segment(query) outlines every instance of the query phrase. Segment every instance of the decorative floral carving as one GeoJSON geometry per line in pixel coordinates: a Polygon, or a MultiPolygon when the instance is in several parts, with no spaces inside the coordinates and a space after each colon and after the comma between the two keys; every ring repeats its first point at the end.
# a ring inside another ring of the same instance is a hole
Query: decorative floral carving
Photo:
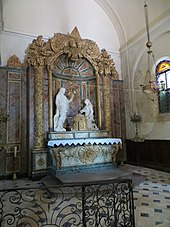
{"type": "Polygon", "coordinates": [[[68,55],[69,58],[74,61],[78,60],[80,58],[87,58],[90,62],[95,63],[96,60],[100,54],[100,51],[98,47],[95,42],[87,39],[81,39],[80,35],[79,35],[78,31],[79,30],[75,31],[75,28],[72,33],[68,35],[63,34],[59,33],[55,34],[54,37],[49,40],[50,45],[52,52],[53,52],[48,60],[50,62],[54,61],[58,56],[64,53],[68,55]]]}
{"type": "Polygon", "coordinates": [[[81,151],[80,153],[79,151],[79,157],[81,162],[84,163],[89,164],[93,163],[93,162],[95,159],[97,155],[97,151],[98,151],[95,147],[90,145],[86,145],[81,151]]]}
{"type": "Polygon", "coordinates": [[[113,152],[112,156],[112,160],[115,164],[117,159],[117,154],[119,150],[119,146],[114,144],[115,145],[112,145],[113,152]]]}
{"type": "Polygon", "coordinates": [[[112,58],[111,57],[104,48],[103,50],[102,48],[101,53],[100,57],[99,55],[98,62],[99,74],[102,75],[111,75],[114,79],[118,79],[118,74],[115,68],[115,63],[114,63],[112,58]]]}
{"type": "Polygon", "coordinates": [[[61,168],[61,157],[60,152],[64,151],[63,150],[63,148],[57,147],[59,148],[55,148],[51,150],[52,152],[52,157],[54,161],[55,159],[57,169],[60,168],[61,168]]]}
{"type": "Polygon", "coordinates": [[[41,166],[45,164],[45,162],[44,158],[39,158],[37,161],[37,165],[41,166]]]}
{"type": "Polygon", "coordinates": [[[121,144],[105,145],[89,145],[91,144],[83,146],[82,145],[72,146],[65,146],[61,147],[53,148],[50,149],[50,153],[52,158],[53,164],[57,169],[64,167],[74,167],[91,164],[104,163],[109,163],[113,162],[115,163],[117,159],[117,154],[121,148],[121,144]]]}
{"type": "Polygon", "coordinates": [[[80,58],[84,58],[88,59],[95,68],[97,73],[98,71],[100,75],[111,75],[114,79],[118,79],[118,74],[115,68],[115,64],[114,64],[113,60],[104,48],[101,52],[100,50],[95,42],[91,40],[81,38],[77,28],[75,27],[71,34],[65,34],[57,33],[51,38],[46,43],[41,35],[34,39],[28,48],[25,63],[28,65],[37,66],[46,64],[48,67],[52,68],[57,58],[64,53],[68,55],[68,57],[75,61],[80,58]]]}
{"type": "Polygon", "coordinates": [[[39,35],[36,40],[35,38],[29,46],[29,48],[28,48],[26,57],[25,62],[26,65],[31,65],[35,67],[41,66],[45,64],[46,50],[45,52],[46,43],[43,39],[43,36],[39,35]]]}
{"type": "Polygon", "coordinates": [[[7,61],[7,67],[17,68],[21,68],[22,66],[21,62],[17,56],[16,55],[12,55],[7,61]]]}

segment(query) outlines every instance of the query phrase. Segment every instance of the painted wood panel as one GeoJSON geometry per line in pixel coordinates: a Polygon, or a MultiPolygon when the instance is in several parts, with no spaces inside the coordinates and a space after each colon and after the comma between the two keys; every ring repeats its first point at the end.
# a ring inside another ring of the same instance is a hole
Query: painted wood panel
{"type": "Polygon", "coordinates": [[[14,166],[18,168],[17,169],[18,175],[28,175],[28,145],[27,141],[28,141],[27,135],[28,131],[27,124],[28,126],[27,113],[27,80],[25,72],[21,69],[15,69],[4,67],[0,67],[0,106],[4,112],[7,117],[7,121],[3,123],[2,128],[2,136],[0,136],[0,159],[3,159],[3,165],[0,165],[0,176],[11,176],[13,172],[14,166]],[[14,156],[14,151],[17,150],[17,159],[14,156]],[[16,160],[19,160],[16,166],[16,160]]]}

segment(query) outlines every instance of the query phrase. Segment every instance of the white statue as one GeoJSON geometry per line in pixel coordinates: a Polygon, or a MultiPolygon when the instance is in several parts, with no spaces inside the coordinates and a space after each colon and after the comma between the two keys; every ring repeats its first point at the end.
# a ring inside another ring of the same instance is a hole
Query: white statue
{"type": "Polygon", "coordinates": [[[98,130],[98,128],[94,122],[95,122],[94,119],[94,115],[93,106],[89,100],[90,99],[87,99],[83,102],[85,102],[85,106],[81,111],[80,109],[80,113],[85,113],[86,120],[87,122],[87,126],[88,130],[98,130]]]}
{"type": "Polygon", "coordinates": [[[69,101],[65,95],[65,88],[60,88],[59,92],[56,96],[55,102],[56,106],[56,114],[54,116],[54,131],[66,131],[65,127],[64,129],[63,126],[63,125],[66,119],[67,113],[69,109],[69,103],[72,102],[72,101],[74,97],[73,93],[72,96],[70,100],[69,101]]]}

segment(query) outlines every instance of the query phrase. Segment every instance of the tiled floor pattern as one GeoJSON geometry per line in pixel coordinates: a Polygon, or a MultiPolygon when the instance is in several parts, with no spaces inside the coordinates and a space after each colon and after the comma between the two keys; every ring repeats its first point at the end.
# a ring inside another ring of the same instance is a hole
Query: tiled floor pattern
{"type": "Polygon", "coordinates": [[[142,175],[146,176],[146,180],[138,185],[139,186],[134,187],[134,198],[136,227],[155,227],[153,226],[162,227],[170,227],[170,173],[166,173],[164,172],[146,168],[129,165],[125,165],[123,168],[142,175]]]}
{"type": "MultiPolygon", "coordinates": [[[[163,172],[151,169],[135,166],[129,165],[125,165],[122,167],[126,171],[130,171],[146,176],[146,180],[138,185],[134,187],[134,195],[135,215],[135,219],[136,227],[155,227],[153,226],[162,227],[170,227],[170,174],[163,172]]],[[[39,187],[42,185],[41,181],[31,181],[27,179],[20,179],[15,181],[11,180],[0,180],[0,189],[12,188],[31,187],[39,187]]]]}

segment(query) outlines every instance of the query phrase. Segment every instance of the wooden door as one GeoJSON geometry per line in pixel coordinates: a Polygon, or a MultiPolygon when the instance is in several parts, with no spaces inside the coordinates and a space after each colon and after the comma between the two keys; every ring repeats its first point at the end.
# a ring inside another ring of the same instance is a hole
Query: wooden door
{"type": "Polygon", "coordinates": [[[20,69],[11,69],[4,67],[3,69],[1,66],[0,71],[0,130],[0,160],[2,160],[0,167],[0,177],[13,175],[14,171],[18,176],[27,175],[28,173],[28,154],[27,150],[28,146],[27,141],[27,104],[26,106],[27,98],[27,86],[26,75],[24,71],[20,69]]]}

